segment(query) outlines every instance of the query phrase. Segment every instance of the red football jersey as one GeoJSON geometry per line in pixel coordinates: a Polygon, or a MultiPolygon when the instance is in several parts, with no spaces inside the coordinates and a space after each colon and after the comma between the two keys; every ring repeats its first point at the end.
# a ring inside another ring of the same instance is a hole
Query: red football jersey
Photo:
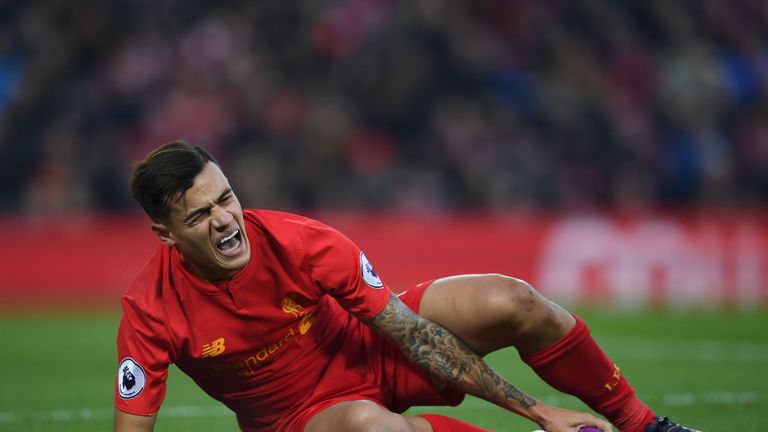
{"type": "Polygon", "coordinates": [[[172,362],[192,378],[203,390],[235,411],[241,424],[256,429],[272,429],[282,414],[296,410],[313,390],[334,359],[360,355],[361,345],[349,343],[359,325],[354,317],[370,318],[379,313],[388,301],[390,290],[378,277],[365,256],[353,242],[335,230],[309,218],[274,211],[244,210],[245,228],[251,248],[250,262],[241,272],[229,280],[214,283],[200,279],[185,270],[178,250],[160,246],[122,299],[123,313],[117,339],[119,365],[115,395],[116,408],[129,413],[150,416],[158,411],[164,397],[168,367],[172,362]]]}

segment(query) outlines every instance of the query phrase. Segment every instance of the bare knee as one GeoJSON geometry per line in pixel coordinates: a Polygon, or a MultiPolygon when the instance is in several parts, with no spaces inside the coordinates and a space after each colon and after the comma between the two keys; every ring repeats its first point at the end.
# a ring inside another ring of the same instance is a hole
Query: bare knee
{"type": "Polygon", "coordinates": [[[360,403],[348,411],[344,421],[345,423],[343,430],[349,432],[379,432],[412,431],[410,424],[401,416],[388,411],[371,403],[370,404],[360,403]]]}
{"type": "Polygon", "coordinates": [[[519,321],[524,320],[546,306],[541,295],[529,284],[523,280],[499,274],[484,275],[484,283],[479,293],[478,300],[483,303],[483,309],[492,316],[504,321],[519,321]]]}
{"type": "Polygon", "coordinates": [[[558,334],[567,332],[573,324],[571,315],[562,308],[547,299],[536,290],[527,282],[520,279],[499,274],[490,274],[484,276],[487,280],[483,287],[479,297],[484,304],[483,309],[492,316],[494,321],[508,325],[520,336],[538,336],[550,333],[558,334]]]}
{"type": "Polygon", "coordinates": [[[410,422],[403,417],[369,401],[354,401],[339,404],[319,414],[309,422],[305,431],[317,431],[330,430],[348,432],[384,432],[407,431],[417,431],[410,422]]]}

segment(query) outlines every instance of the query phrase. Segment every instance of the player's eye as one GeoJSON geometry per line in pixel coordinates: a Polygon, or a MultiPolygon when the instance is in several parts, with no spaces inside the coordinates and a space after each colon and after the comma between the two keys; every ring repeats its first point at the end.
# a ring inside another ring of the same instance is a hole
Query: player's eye
{"type": "Polygon", "coordinates": [[[203,220],[203,217],[209,212],[205,211],[207,212],[200,212],[195,214],[194,216],[187,220],[186,224],[189,226],[193,226],[203,220]]]}

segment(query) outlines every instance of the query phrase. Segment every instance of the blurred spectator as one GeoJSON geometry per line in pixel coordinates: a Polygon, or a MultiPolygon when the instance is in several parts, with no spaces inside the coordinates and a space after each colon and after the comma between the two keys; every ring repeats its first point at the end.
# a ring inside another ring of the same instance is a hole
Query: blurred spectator
{"type": "Polygon", "coordinates": [[[0,211],[17,213],[107,211],[135,208],[127,189],[128,164],[165,141],[181,138],[208,148],[226,165],[245,205],[304,210],[320,208],[400,208],[415,211],[451,210],[471,207],[628,206],[719,204],[766,204],[768,192],[768,3],[760,0],[708,1],[524,1],[486,0],[461,2],[366,0],[320,2],[134,0],[70,2],[6,0],[0,12],[0,211]]]}

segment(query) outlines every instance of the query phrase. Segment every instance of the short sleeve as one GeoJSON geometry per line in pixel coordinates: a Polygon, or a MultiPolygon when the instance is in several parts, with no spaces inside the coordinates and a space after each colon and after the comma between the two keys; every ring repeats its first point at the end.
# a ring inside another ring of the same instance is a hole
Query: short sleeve
{"type": "Polygon", "coordinates": [[[152,415],[158,412],[165,396],[167,374],[170,362],[169,343],[166,330],[162,322],[146,313],[142,313],[132,300],[123,298],[123,316],[119,326],[117,340],[118,364],[115,392],[115,406],[122,411],[138,415],[152,415]]]}
{"type": "Polygon", "coordinates": [[[305,260],[306,270],[314,282],[325,292],[334,297],[341,306],[352,314],[365,319],[372,318],[383,310],[389,300],[390,289],[381,279],[366,255],[348,238],[334,229],[314,220],[308,220],[304,225],[303,239],[306,253],[305,260]]]}

